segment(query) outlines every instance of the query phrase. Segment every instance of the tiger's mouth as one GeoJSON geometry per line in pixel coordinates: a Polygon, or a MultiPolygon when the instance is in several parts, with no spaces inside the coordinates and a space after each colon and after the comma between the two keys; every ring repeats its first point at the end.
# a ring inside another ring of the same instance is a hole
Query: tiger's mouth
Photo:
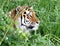
{"type": "Polygon", "coordinates": [[[39,26],[39,24],[29,25],[29,26],[22,24],[21,27],[25,27],[24,30],[26,28],[28,30],[37,30],[39,26]]]}
{"type": "Polygon", "coordinates": [[[27,29],[31,29],[35,27],[34,26],[31,26],[27,27],[27,29]]]}

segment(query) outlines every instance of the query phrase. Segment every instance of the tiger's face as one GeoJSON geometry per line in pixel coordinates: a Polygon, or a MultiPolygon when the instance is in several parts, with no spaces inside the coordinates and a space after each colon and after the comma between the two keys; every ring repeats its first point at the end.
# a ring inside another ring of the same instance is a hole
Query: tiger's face
{"type": "Polygon", "coordinates": [[[33,30],[37,30],[40,22],[38,18],[36,17],[35,13],[32,8],[33,7],[25,6],[18,6],[18,7],[10,12],[10,16],[13,20],[14,18],[14,22],[16,19],[18,23],[16,26],[18,28],[20,28],[24,31],[28,30],[27,31],[33,30]]]}

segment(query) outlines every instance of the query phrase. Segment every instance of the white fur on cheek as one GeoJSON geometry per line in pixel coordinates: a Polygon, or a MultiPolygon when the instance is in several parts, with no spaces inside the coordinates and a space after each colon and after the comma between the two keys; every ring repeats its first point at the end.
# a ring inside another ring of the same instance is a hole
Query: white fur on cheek
{"type": "Polygon", "coordinates": [[[25,26],[21,26],[21,18],[18,18],[17,22],[18,20],[18,25],[17,23],[16,27],[21,29],[22,32],[27,30],[25,26]]]}
{"type": "Polygon", "coordinates": [[[24,21],[24,17],[22,17],[22,24],[26,25],[25,24],[24,21]]]}
{"type": "Polygon", "coordinates": [[[39,25],[40,24],[35,24],[33,29],[31,30],[37,30],[39,25]]]}

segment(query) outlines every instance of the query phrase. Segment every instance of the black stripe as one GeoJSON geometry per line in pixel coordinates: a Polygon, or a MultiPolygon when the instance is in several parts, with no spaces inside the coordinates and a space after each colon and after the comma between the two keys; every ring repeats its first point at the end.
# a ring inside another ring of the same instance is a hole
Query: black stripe
{"type": "Polygon", "coordinates": [[[22,24],[22,14],[21,16],[21,26],[22,24]]]}
{"type": "Polygon", "coordinates": [[[24,24],[25,22],[25,15],[23,15],[24,17],[24,24]]]}

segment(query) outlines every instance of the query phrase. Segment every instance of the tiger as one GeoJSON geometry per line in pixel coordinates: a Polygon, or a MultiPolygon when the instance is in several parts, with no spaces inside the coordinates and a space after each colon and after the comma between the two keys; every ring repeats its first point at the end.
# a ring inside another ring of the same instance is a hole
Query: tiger
{"type": "Polygon", "coordinates": [[[27,31],[28,32],[32,30],[37,30],[39,26],[40,21],[37,17],[35,11],[34,11],[32,6],[17,6],[17,7],[10,11],[9,13],[9,17],[13,19],[15,21],[19,23],[15,25],[17,27],[15,28],[20,28],[22,32],[23,31],[27,31]]]}

